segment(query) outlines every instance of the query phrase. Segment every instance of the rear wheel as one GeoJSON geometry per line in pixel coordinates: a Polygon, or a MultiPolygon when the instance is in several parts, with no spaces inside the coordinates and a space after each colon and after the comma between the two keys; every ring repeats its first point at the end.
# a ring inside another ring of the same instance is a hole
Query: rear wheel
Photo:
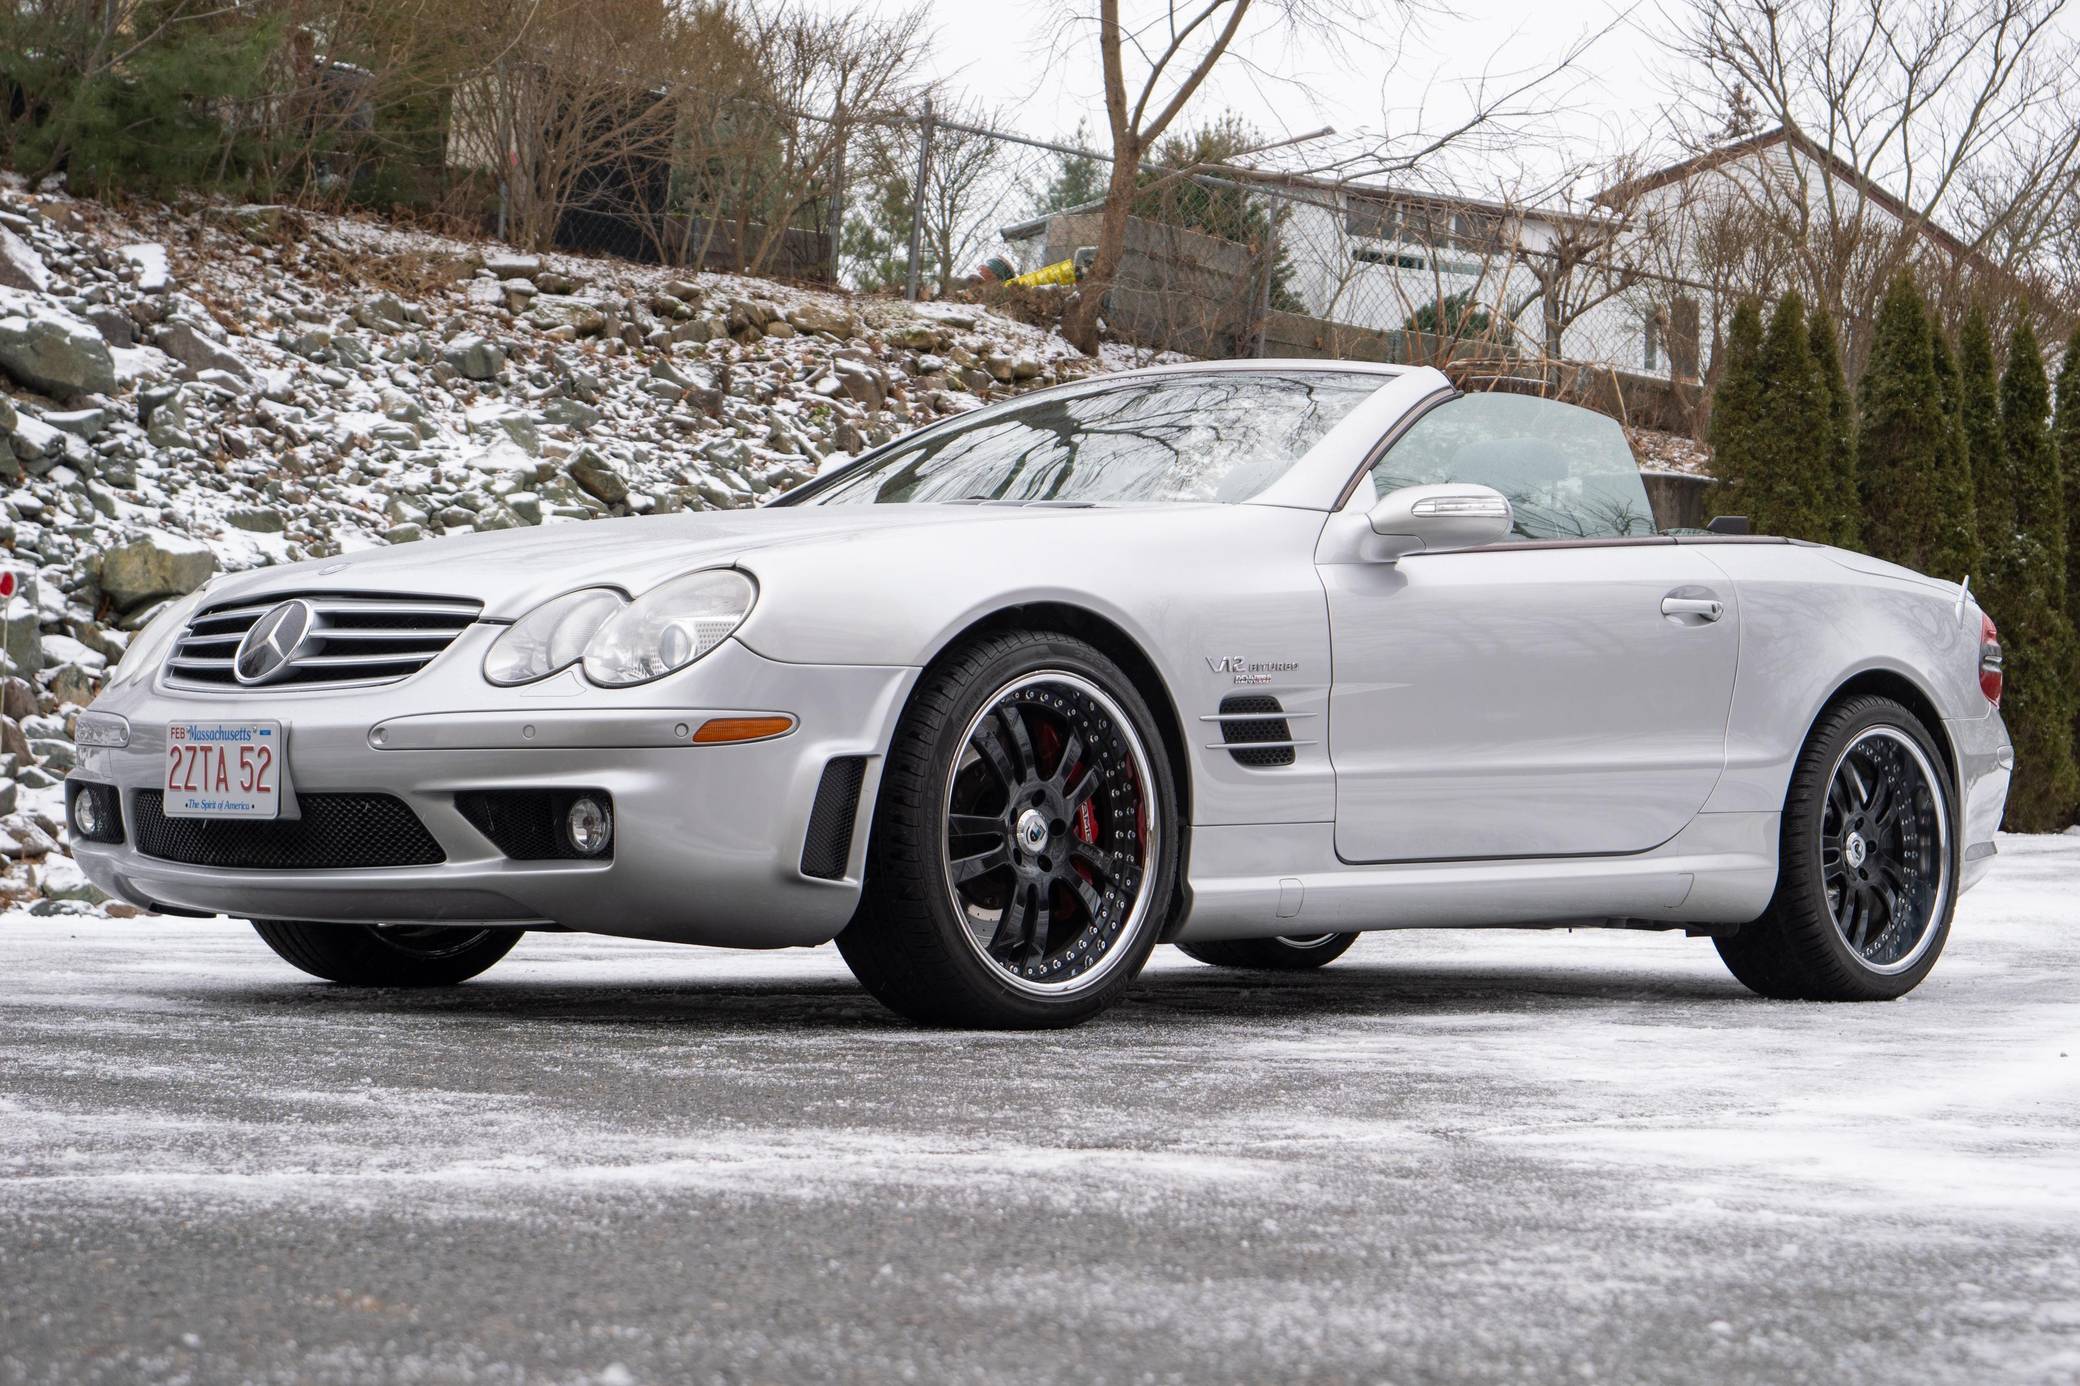
{"type": "Polygon", "coordinates": [[[257,920],[252,922],[259,936],[283,959],[311,975],[350,986],[426,987],[454,985],[480,974],[506,955],[518,943],[521,929],[391,925],[347,925],[257,920]]]}
{"type": "Polygon", "coordinates": [[[1955,903],[1956,849],[1952,796],[1930,733],[1913,713],[1890,698],[1863,696],[1844,701],[1822,713],[1794,772],[1782,820],[1778,887],[1763,918],[1714,943],[1737,980],[1761,995],[1777,999],[1886,1000],[1905,995],[1931,971],[1947,938],[1955,903]]]}
{"type": "Polygon", "coordinates": [[[1115,1001],[1145,964],[1167,910],[1177,869],[1176,790],[1150,708],[1116,664],[1085,641],[1054,633],[1020,632],[984,637],[954,652],[927,674],[896,732],[878,797],[862,905],[837,944],[861,984],[892,1009],[923,1023],[983,1028],[1046,1028],[1080,1023],[1115,1001]]]}
{"type": "Polygon", "coordinates": [[[1175,946],[1190,957],[1213,966],[1251,970],[1296,971],[1320,968],[1344,954],[1357,940],[1357,933],[1328,933],[1312,935],[1181,943],[1175,946]]]}

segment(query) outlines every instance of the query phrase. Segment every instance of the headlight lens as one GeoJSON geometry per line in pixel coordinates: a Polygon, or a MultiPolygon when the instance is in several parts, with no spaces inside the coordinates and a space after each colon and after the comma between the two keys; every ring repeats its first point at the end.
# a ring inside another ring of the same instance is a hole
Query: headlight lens
{"type": "Polygon", "coordinates": [[[104,690],[120,687],[150,676],[158,670],[171,646],[203,599],[204,590],[198,591],[173,603],[134,637],[104,684],[104,690]]]}
{"type": "Polygon", "coordinates": [[[504,632],[494,643],[485,658],[484,675],[489,682],[501,686],[515,686],[546,678],[578,663],[600,627],[627,603],[621,592],[602,587],[571,592],[534,608],[504,632]]]}
{"type": "Polygon", "coordinates": [[[622,608],[601,626],[583,655],[586,678],[602,686],[627,686],[652,681],[694,662],[725,640],[748,616],[756,597],[756,586],[747,575],[733,569],[708,569],[663,583],[622,608]]]}

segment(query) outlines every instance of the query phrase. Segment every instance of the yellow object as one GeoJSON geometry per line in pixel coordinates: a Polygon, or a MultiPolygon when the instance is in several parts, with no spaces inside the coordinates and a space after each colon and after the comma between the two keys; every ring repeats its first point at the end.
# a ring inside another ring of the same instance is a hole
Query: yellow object
{"type": "Polygon", "coordinates": [[[1071,285],[1078,281],[1076,259],[1071,257],[1017,276],[1006,282],[1012,285],[1026,287],[1036,287],[1050,285],[1071,285]]]}
{"type": "Polygon", "coordinates": [[[765,716],[760,717],[712,718],[703,723],[694,733],[691,739],[695,744],[716,744],[760,740],[783,735],[792,730],[795,724],[791,716],[765,716]]]}

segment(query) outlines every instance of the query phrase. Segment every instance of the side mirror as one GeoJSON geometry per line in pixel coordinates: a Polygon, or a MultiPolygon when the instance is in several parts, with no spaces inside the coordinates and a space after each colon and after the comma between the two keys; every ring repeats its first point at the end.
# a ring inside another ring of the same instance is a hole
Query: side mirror
{"type": "Polygon", "coordinates": [[[1372,532],[1384,541],[1372,551],[1380,561],[1392,562],[1410,553],[1455,551],[1500,542],[1508,538],[1514,521],[1511,503],[1500,491],[1469,482],[1411,486],[1396,490],[1379,500],[1367,516],[1372,532]]]}

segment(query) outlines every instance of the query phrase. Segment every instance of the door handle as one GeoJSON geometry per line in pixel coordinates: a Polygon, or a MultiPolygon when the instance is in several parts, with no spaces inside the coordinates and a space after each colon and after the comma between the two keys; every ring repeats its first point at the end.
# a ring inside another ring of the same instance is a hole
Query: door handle
{"type": "Polygon", "coordinates": [[[1671,617],[1694,616],[1706,622],[1718,621],[1724,614],[1724,605],[1722,601],[1712,598],[1687,597],[1671,595],[1663,598],[1660,609],[1663,615],[1671,617]]]}

